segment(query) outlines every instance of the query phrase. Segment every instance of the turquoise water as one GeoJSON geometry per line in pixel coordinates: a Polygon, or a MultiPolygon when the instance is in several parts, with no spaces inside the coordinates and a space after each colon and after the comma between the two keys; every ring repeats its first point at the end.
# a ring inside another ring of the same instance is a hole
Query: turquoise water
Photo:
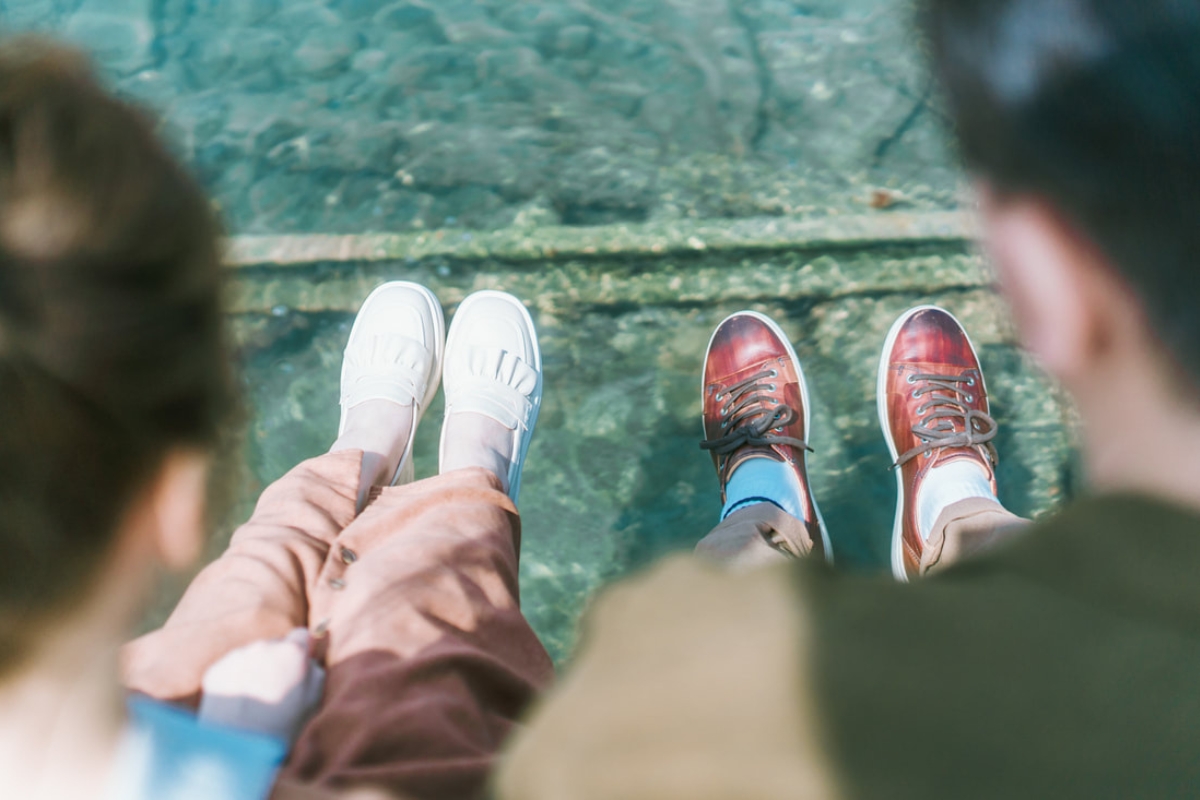
{"type": "MultiPolygon", "coordinates": [[[[811,475],[841,565],[849,569],[885,569],[896,488],[875,412],[875,371],[880,347],[893,319],[910,305],[936,298],[968,321],[980,350],[1000,428],[1001,498],[1019,514],[1036,514],[1057,503],[1072,486],[1067,427],[1051,389],[1011,342],[1002,305],[986,285],[929,291],[920,288],[861,293],[833,299],[796,295],[745,302],[713,298],[704,302],[574,305],[555,296],[552,311],[533,307],[544,351],[545,399],[539,427],[529,454],[521,504],[525,534],[521,578],[525,610],[557,661],[569,657],[578,617],[595,589],[670,552],[688,550],[715,522],[720,507],[716,481],[708,455],[700,451],[699,374],[710,331],[727,314],[749,305],[776,318],[795,343],[811,384],[813,419],[811,475]]],[[[275,478],[297,461],[328,446],[337,424],[336,392],[340,355],[353,317],[348,311],[295,312],[280,309],[279,317],[241,317],[247,385],[257,411],[250,437],[249,460],[261,483],[275,478]]],[[[894,259],[974,262],[970,257],[907,252],[841,258],[839,267],[851,273],[896,263],[894,259]]],[[[418,474],[435,470],[441,397],[429,411],[416,442],[418,474]]],[[[365,285],[389,275],[428,279],[422,265],[345,266],[365,285]]],[[[486,270],[430,281],[442,297],[456,297],[473,287],[491,285],[486,270]]],[[[569,264],[540,264],[532,285],[572,271],[569,264]]],[[[620,284],[633,276],[608,264],[589,279],[620,284]]],[[[691,274],[703,269],[699,263],[658,267],[691,274]]]]}
{"type": "Polygon", "coordinates": [[[953,207],[959,178],[941,135],[941,113],[929,101],[927,77],[911,39],[908,4],[899,0],[201,0],[0,0],[0,30],[40,30],[75,41],[93,53],[112,86],[162,115],[164,132],[217,198],[233,231],[246,234],[501,228],[517,223],[586,225],[690,217],[801,216],[867,210],[873,189],[890,188],[909,209],[953,207]]]}
{"type": "MultiPolygon", "coordinates": [[[[93,54],[107,83],[159,116],[163,136],[204,182],[234,235],[424,233],[443,248],[378,260],[325,257],[290,266],[270,254],[287,241],[267,242],[264,255],[231,270],[231,323],[251,412],[236,518],[264,486],[296,463],[329,447],[336,427],[339,359],[355,309],[372,286],[387,279],[418,279],[436,289],[448,312],[473,288],[505,288],[527,300],[542,335],[547,394],[523,489],[524,545],[521,577],[525,611],[559,663],[569,657],[579,616],[598,587],[672,552],[690,549],[715,521],[719,503],[710,461],[699,449],[699,371],[708,334],[724,315],[749,306],[779,319],[804,361],[814,400],[812,480],[845,569],[885,568],[895,489],[874,411],[875,367],[882,339],[895,316],[914,303],[940,302],[964,319],[980,347],[1001,432],[1001,496],[1017,513],[1036,514],[1060,502],[1074,484],[1066,414],[1051,387],[1018,351],[985,267],[960,240],[874,241],[870,231],[957,208],[963,189],[910,30],[908,5],[894,0],[408,0],[0,0],[0,31],[39,31],[74,41],[93,54]],[[772,224],[857,218],[864,233],[851,243],[780,242],[772,224]],[[532,243],[529,257],[469,251],[489,231],[532,243]],[[711,249],[691,235],[667,236],[680,228],[717,231],[739,225],[741,245],[711,249]],[[617,253],[564,247],[575,231],[613,245],[617,253]]],[[[416,439],[418,471],[435,469],[440,397],[416,439]]]]}

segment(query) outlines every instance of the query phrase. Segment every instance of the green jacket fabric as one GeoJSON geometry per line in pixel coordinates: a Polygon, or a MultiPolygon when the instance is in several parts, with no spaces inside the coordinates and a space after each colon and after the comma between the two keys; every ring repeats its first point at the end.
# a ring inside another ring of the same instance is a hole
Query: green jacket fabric
{"type": "Polygon", "coordinates": [[[512,747],[496,786],[504,798],[843,798],[1200,797],[1200,515],[1147,498],[1113,496],[1084,501],[1033,526],[1026,536],[995,552],[907,586],[879,576],[843,575],[812,561],[733,576],[684,558],[604,594],[589,617],[576,661],[512,747]]]}

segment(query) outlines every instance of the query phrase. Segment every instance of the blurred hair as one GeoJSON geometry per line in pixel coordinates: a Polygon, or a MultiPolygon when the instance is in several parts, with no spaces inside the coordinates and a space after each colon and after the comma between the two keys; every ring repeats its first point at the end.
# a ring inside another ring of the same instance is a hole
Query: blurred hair
{"type": "Polygon", "coordinates": [[[1043,198],[1106,257],[1140,299],[1152,330],[1196,386],[1200,386],[1200,211],[1200,5],[1195,0],[923,0],[921,20],[942,83],[967,166],[1002,194],[1031,194],[1043,198]]]}
{"type": "Polygon", "coordinates": [[[0,42],[0,510],[0,671],[14,664],[47,618],[71,610],[89,591],[127,507],[174,448],[212,448],[232,397],[222,337],[218,227],[204,195],[155,139],[150,122],[139,112],[105,93],[93,78],[84,57],[38,39],[0,42]]]}

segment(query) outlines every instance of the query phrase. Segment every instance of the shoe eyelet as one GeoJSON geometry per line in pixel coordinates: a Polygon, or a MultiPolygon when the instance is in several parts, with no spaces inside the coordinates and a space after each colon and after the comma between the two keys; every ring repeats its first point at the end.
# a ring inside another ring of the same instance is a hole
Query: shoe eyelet
{"type": "Polygon", "coordinates": [[[773,378],[777,378],[779,373],[776,369],[772,369],[770,372],[770,377],[773,378]]]}
{"type": "Polygon", "coordinates": [[[776,398],[771,398],[771,403],[774,405],[779,405],[780,401],[776,398]]]}
{"type": "Polygon", "coordinates": [[[773,383],[768,386],[768,391],[772,392],[776,392],[777,390],[777,385],[773,383]]]}
{"type": "Polygon", "coordinates": [[[918,390],[914,390],[911,396],[915,399],[919,399],[920,395],[920,391],[918,390]]]}
{"type": "Polygon", "coordinates": [[[916,385],[915,374],[909,374],[906,379],[906,382],[911,385],[916,385]]]}
{"type": "Polygon", "coordinates": [[[972,377],[968,379],[967,384],[970,388],[971,387],[975,386],[976,380],[972,377]]]}
{"type": "Polygon", "coordinates": [[[714,400],[718,402],[722,401],[723,397],[722,394],[718,393],[714,396],[714,400]]]}
{"type": "Polygon", "coordinates": [[[972,394],[969,394],[965,396],[965,399],[968,404],[969,403],[974,402],[975,398],[972,394]]]}
{"type": "Polygon", "coordinates": [[[719,412],[719,417],[724,419],[727,415],[727,410],[723,407],[719,412]]]}

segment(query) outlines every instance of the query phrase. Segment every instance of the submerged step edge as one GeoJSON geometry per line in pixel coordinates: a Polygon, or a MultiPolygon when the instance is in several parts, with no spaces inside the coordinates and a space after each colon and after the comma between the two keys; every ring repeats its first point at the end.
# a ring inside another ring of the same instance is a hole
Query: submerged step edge
{"type": "Polygon", "coordinates": [[[305,266],[319,263],[393,261],[410,259],[447,258],[464,261],[491,259],[512,262],[531,262],[574,258],[627,256],[652,257],[699,251],[858,249],[900,244],[970,242],[977,232],[973,214],[966,211],[929,211],[925,212],[891,212],[801,219],[774,217],[727,220],[682,220],[587,227],[550,226],[482,231],[447,229],[421,233],[316,234],[232,237],[227,243],[226,262],[232,268],[305,266]]]}

